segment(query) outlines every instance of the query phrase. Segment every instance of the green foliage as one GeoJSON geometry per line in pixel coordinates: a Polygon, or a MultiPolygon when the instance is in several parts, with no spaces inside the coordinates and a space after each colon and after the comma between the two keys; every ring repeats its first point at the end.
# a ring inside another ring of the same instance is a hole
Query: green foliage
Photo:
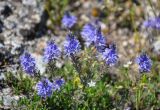
{"type": "Polygon", "coordinates": [[[6,83],[11,87],[13,88],[14,94],[17,94],[18,95],[22,93],[22,94],[26,94],[31,92],[34,90],[32,90],[34,83],[34,81],[28,76],[21,75],[24,74],[20,72],[19,75],[15,76],[11,73],[7,73],[5,74],[7,79],[6,81],[8,81],[6,83]]]}
{"type": "Polygon", "coordinates": [[[21,72],[17,72],[16,77],[10,73],[6,73],[7,81],[8,85],[10,85],[13,89],[14,94],[22,94],[25,96],[20,99],[17,107],[21,109],[25,108],[27,110],[50,110],[54,109],[63,110],[73,110],[71,109],[80,110],[84,110],[88,109],[95,110],[121,109],[128,107],[139,110],[140,109],[159,109],[160,103],[159,98],[160,90],[160,84],[159,86],[160,79],[160,74],[156,72],[160,70],[158,62],[154,59],[152,72],[148,74],[141,74],[136,76],[137,80],[133,80],[134,78],[129,76],[135,74],[130,71],[130,67],[126,68],[127,67],[121,67],[117,69],[119,70],[118,74],[111,73],[103,62],[100,65],[96,58],[91,57],[94,53],[94,49],[92,48],[90,49],[85,49],[81,56],[79,60],[82,65],[82,73],[77,73],[74,66],[70,60],[65,60],[65,64],[60,68],[54,68],[54,72],[53,70],[47,73],[49,78],[52,79],[52,77],[60,76],[64,78],[66,83],[61,87],[60,91],[53,92],[52,96],[48,98],[43,99],[36,95],[36,90],[34,89],[35,85],[38,80],[27,75],[21,72]],[[88,83],[92,80],[95,81],[96,85],[92,87],[89,87],[88,83]],[[85,77],[85,84],[82,83],[79,74],[81,74],[84,79],[85,77]]]}
{"type": "Polygon", "coordinates": [[[46,109],[45,105],[42,104],[44,103],[43,100],[41,100],[39,96],[38,96],[35,94],[37,93],[33,94],[33,96],[28,97],[30,98],[25,97],[21,98],[18,104],[20,106],[17,108],[21,109],[26,110],[47,110],[47,107],[46,109]]]}
{"type": "MultiPolygon", "coordinates": [[[[101,80],[97,81],[95,86],[93,87],[88,87],[88,84],[86,87],[80,86],[75,86],[75,80],[78,80],[73,77],[77,77],[79,76],[75,76],[76,72],[73,66],[69,61],[61,70],[57,70],[57,75],[62,73],[66,80],[66,84],[62,87],[60,91],[55,91],[50,98],[44,99],[42,99],[34,93],[34,95],[30,94],[33,93],[33,89],[31,88],[33,85],[34,79],[28,78],[30,77],[23,78],[14,84],[13,85],[14,90],[18,93],[22,93],[22,90],[27,92],[23,93],[23,94],[28,93],[28,97],[26,97],[22,98],[19,102],[19,107],[23,107],[25,106],[26,108],[31,110],[36,108],[38,110],[50,110],[55,109],[64,110],[73,109],[82,110],[91,109],[95,110],[110,109],[123,109],[126,107],[130,107],[134,109],[148,109],[152,108],[154,109],[158,109],[160,104],[158,97],[159,91],[159,86],[156,85],[159,81],[158,75],[151,75],[156,73],[144,74],[142,74],[139,79],[136,83],[129,78],[128,75],[133,73],[129,73],[129,69],[121,67],[120,69],[120,73],[121,77],[117,76],[116,80],[112,80],[112,78],[109,73],[103,73],[101,80]],[[27,89],[24,88],[27,87],[27,89]],[[31,87],[28,86],[30,85],[31,87]],[[19,86],[18,88],[16,87],[19,86]]],[[[96,76],[98,75],[97,74],[102,74],[99,70],[99,73],[95,72],[96,76]]],[[[98,66],[97,63],[94,65],[98,66]]],[[[80,83],[76,83],[77,84],[82,84],[80,83]]]]}

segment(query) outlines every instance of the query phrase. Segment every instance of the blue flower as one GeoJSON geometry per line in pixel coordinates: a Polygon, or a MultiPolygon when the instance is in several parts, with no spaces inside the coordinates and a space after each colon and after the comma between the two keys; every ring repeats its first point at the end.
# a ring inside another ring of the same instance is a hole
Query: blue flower
{"type": "Polygon", "coordinates": [[[116,47],[114,45],[110,45],[108,49],[107,47],[104,52],[103,51],[102,56],[105,61],[107,65],[112,66],[116,64],[118,60],[118,53],[117,55],[116,47]]]}
{"type": "Polygon", "coordinates": [[[152,62],[150,58],[147,54],[142,53],[141,55],[136,58],[136,62],[139,66],[139,71],[142,72],[150,72],[152,66],[152,62]]]}
{"type": "Polygon", "coordinates": [[[52,95],[53,89],[53,83],[51,82],[46,78],[43,79],[36,84],[37,94],[43,98],[50,97],[52,95]]]}
{"type": "Polygon", "coordinates": [[[20,62],[23,69],[26,73],[30,75],[34,75],[36,72],[36,67],[35,60],[29,53],[25,52],[20,58],[20,62]]]}
{"type": "Polygon", "coordinates": [[[70,56],[75,54],[80,51],[81,47],[80,43],[72,34],[68,34],[67,37],[66,41],[64,43],[64,53],[68,56],[70,56]]]}
{"type": "Polygon", "coordinates": [[[61,53],[59,49],[56,44],[52,41],[48,43],[46,49],[45,47],[44,55],[44,59],[47,63],[53,61],[51,60],[58,59],[60,57],[61,53]]]}
{"type": "Polygon", "coordinates": [[[86,41],[86,45],[89,46],[89,45],[94,44],[99,52],[103,52],[106,46],[106,40],[104,36],[102,34],[101,29],[99,26],[98,29],[96,25],[95,27],[96,24],[94,25],[90,23],[85,25],[84,26],[81,32],[81,34],[82,38],[86,41]]]}
{"type": "Polygon", "coordinates": [[[59,78],[61,79],[57,79],[54,83],[53,86],[54,90],[60,90],[61,87],[65,82],[63,78],[59,78]]]}
{"type": "Polygon", "coordinates": [[[102,35],[101,28],[100,27],[96,29],[95,34],[95,39],[94,44],[97,49],[97,51],[101,53],[104,52],[104,51],[106,47],[106,40],[104,36],[102,35]]]}
{"type": "Polygon", "coordinates": [[[68,12],[66,12],[63,17],[62,19],[62,23],[64,27],[68,28],[72,28],[77,21],[77,17],[76,17],[72,15],[68,12]]]}
{"type": "Polygon", "coordinates": [[[87,46],[88,46],[95,41],[95,30],[96,30],[95,26],[90,23],[89,23],[85,25],[84,26],[81,32],[82,39],[83,38],[86,42],[87,46]]]}
{"type": "Polygon", "coordinates": [[[149,28],[160,29],[160,17],[155,17],[157,18],[150,18],[150,19],[143,22],[143,26],[147,27],[147,28],[151,27],[149,28]]]}

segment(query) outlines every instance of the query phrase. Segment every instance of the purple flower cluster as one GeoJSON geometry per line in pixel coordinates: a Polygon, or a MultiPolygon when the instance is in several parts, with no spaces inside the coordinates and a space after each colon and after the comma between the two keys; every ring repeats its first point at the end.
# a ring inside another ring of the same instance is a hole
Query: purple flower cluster
{"type": "Polygon", "coordinates": [[[80,51],[81,47],[80,43],[72,34],[68,34],[65,42],[64,43],[64,53],[68,56],[74,55],[76,53],[80,51]]]}
{"type": "Polygon", "coordinates": [[[97,49],[97,51],[101,53],[104,52],[104,51],[106,47],[106,40],[104,36],[102,35],[101,28],[97,28],[95,32],[95,43],[94,41],[95,46],[97,49]]]}
{"type": "Polygon", "coordinates": [[[55,90],[60,90],[60,88],[65,82],[63,78],[61,78],[56,80],[55,81],[53,85],[54,89],[55,90]]]}
{"type": "Polygon", "coordinates": [[[101,31],[101,28],[99,27],[97,28],[96,26],[89,23],[89,24],[84,25],[83,30],[82,28],[81,34],[83,38],[86,42],[88,45],[93,44],[94,44],[94,45],[99,53],[101,53],[103,58],[106,62],[107,65],[111,66],[117,63],[118,59],[118,55],[115,47],[116,46],[110,45],[109,49],[108,47],[107,49],[106,40],[101,31]]]}
{"type": "Polygon", "coordinates": [[[150,19],[143,22],[143,26],[148,27],[146,28],[150,27],[148,28],[160,29],[160,17],[155,17],[157,18],[150,18],[150,19]]]}
{"type": "Polygon", "coordinates": [[[47,63],[53,61],[51,60],[58,59],[60,57],[61,53],[59,49],[56,44],[52,41],[48,43],[46,49],[45,47],[44,55],[44,59],[47,63]]]}
{"type": "Polygon", "coordinates": [[[42,97],[44,98],[49,97],[52,95],[53,90],[53,86],[52,82],[51,82],[46,78],[44,79],[43,79],[36,84],[37,94],[42,97]]]}
{"type": "Polygon", "coordinates": [[[81,32],[82,39],[83,38],[86,42],[87,47],[88,46],[95,41],[95,31],[96,29],[94,25],[90,23],[89,23],[85,25],[84,26],[81,32]]]}
{"type": "Polygon", "coordinates": [[[150,72],[152,66],[152,62],[150,58],[147,54],[143,53],[136,58],[136,62],[139,66],[139,71],[142,72],[150,72]]]}
{"type": "Polygon", "coordinates": [[[65,82],[63,78],[57,80],[53,83],[51,82],[46,78],[43,79],[36,84],[37,94],[42,97],[44,98],[49,97],[50,97],[55,90],[60,90],[60,88],[65,82]]]}
{"type": "Polygon", "coordinates": [[[106,46],[106,40],[104,36],[102,34],[101,29],[99,26],[98,28],[94,25],[90,23],[89,23],[85,25],[84,26],[81,32],[81,34],[82,38],[86,41],[86,45],[88,46],[92,44],[94,44],[98,51],[98,52],[102,53],[104,50],[106,46]]]}
{"type": "Polygon", "coordinates": [[[66,12],[63,17],[62,19],[62,23],[64,27],[69,28],[69,29],[73,27],[77,21],[77,17],[76,17],[72,15],[68,12],[66,12]]]}
{"type": "Polygon", "coordinates": [[[25,52],[20,58],[20,62],[23,69],[26,73],[33,76],[36,72],[36,67],[35,60],[29,53],[25,52]]]}
{"type": "Polygon", "coordinates": [[[102,56],[105,61],[107,65],[112,66],[116,64],[118,60],[118,55],[116,49],[114,45],[110,45],[110,47],[105,49],[105,50],[102,54],[102,56]]]}

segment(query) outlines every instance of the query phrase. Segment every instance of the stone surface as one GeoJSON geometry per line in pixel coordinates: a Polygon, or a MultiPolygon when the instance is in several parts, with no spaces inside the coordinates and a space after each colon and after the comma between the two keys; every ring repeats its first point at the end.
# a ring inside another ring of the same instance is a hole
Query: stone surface
{"type": "Polygon", "coordinates": [[[11,88],[4,88],[2,91],[3,95],[7,95],[11,93],[11,88]]]}
{"type": "MultiPolygon", "coordinates": [[[[0,74],[1,72],[0,77],[1,79],[4,78],[3,72],[12,71],[14,70],[14,74],[16,72],[18,67],[17,65],[19,62],[19,61],[18,57],[22,54],[24,50],[26,50],[36,44],[34,40],[32,43],[32,44],[29,42],[25,40],[28,39],[28,38],[24,38],[27,36],[24,36],[24,32],[20,33],[20,32],[22,29],[30,33],[31,30],[32,32],[32,28],[38,23],[39,23],[41,18],[40,19],[42,12],[43,14],[43,4],[42,0],[22,0],[22,2],[15,0],[2,0],[4,1],[0,1],[0,11],[4,16],[0,16],[0,60],[0,74]],[[4,15],[5,13],[8,15],[4,15]],[[2,67],[3,65],[3,69],[2,67]]],[[[32,37],[31,33],[29,36],[29,40],[31,38],[35,38],[34,34],[32,37]]],[[[28,51],[31,51],[32,53],[33,49],[32,49],[28,51]]]]}
{"type": "Polygon", "coordinates": [[[14,96],[6,95],[2,97],[3,99],[3,105],[6,106],[16,106],[19,99],[19,96],[14,96]]]}
{"type": "Polygon", "coordinates": [[[36,6],[36,0],[22,0],[22,2],[24,5],[31,6],[36,6]]]}
{"type": "Polygon", "coordinates": [[[155,52],[160,55],[160,39],[159,39],[153,43],[153,47],[155,52]]]}
{"type": "Polygon", "coordinates": [[[4,73],[0,72],[0,80],[6,79],[5,78],[5,77],[4,73]]]}
{"type": "Polygon", "coordinates": [[[11,106],[12,104],[13,99],[12,98],[10,95],[6,95],[8,96],[3,96],[3,105],[6,106],[11,106]]]}

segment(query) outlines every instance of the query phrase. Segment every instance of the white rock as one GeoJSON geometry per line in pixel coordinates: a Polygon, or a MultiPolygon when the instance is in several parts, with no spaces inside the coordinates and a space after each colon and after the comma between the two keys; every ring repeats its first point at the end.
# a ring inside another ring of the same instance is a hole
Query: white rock
{"type": "Polygon", "coordinates": [[[12,104],[13,99],[12,98],[10,95],[6,95],[8,96],[3,96],[3,105],[6,106],[11,106],[12,104]]]}
{"type": "Polygon", "coordinates": [[[5,78],[5,77],[4,73],[0,73],[0,80],[6,79],[5,78]]]}
{"type": "Polygon", "coordinates": [[[36,15],[32,15],[31,17],[34,21],[36,23],[40,22],[40,15],[38,14],[34,14],[36,15]]]}
{"type": "Polygon", "coordinates": [[[18,103],[16,102],[18,102],[20,98],[18,97],[20,96],[13,96],[12,98],[13,104],[15,107],[18,103]]]}
{"type": "Polygon", "coordinates": [[[41,74],[45,72],[46,67],[43,60],[43,56],[35,54],[33,54],[34,59],[35,57],[37,69],[39,70],[41,74]]]}
{"type": "Polygon", "coordinates": [[[4,46],[1,42],[0,44],[0,48],[4,48],[4,46]]]}
{"type": "Polygon", "coordinates": [[[157,40],[157,41],[153,43],[154,51],[158,54],[160,54],[160,40],[157,40]]]}
{"type": "Polygon", "coordinates": [[[11,93],[11,89],[10,88],[6,88],[2,90],[2,93],[5,95],[7,95],[11,93]]]}
{"type": "Polygon", "coordinates": [[[22,0],[22,2],[24,5],[31,6],[36,6],[37,2],[36,4],[36,0],[22,0]]]}

